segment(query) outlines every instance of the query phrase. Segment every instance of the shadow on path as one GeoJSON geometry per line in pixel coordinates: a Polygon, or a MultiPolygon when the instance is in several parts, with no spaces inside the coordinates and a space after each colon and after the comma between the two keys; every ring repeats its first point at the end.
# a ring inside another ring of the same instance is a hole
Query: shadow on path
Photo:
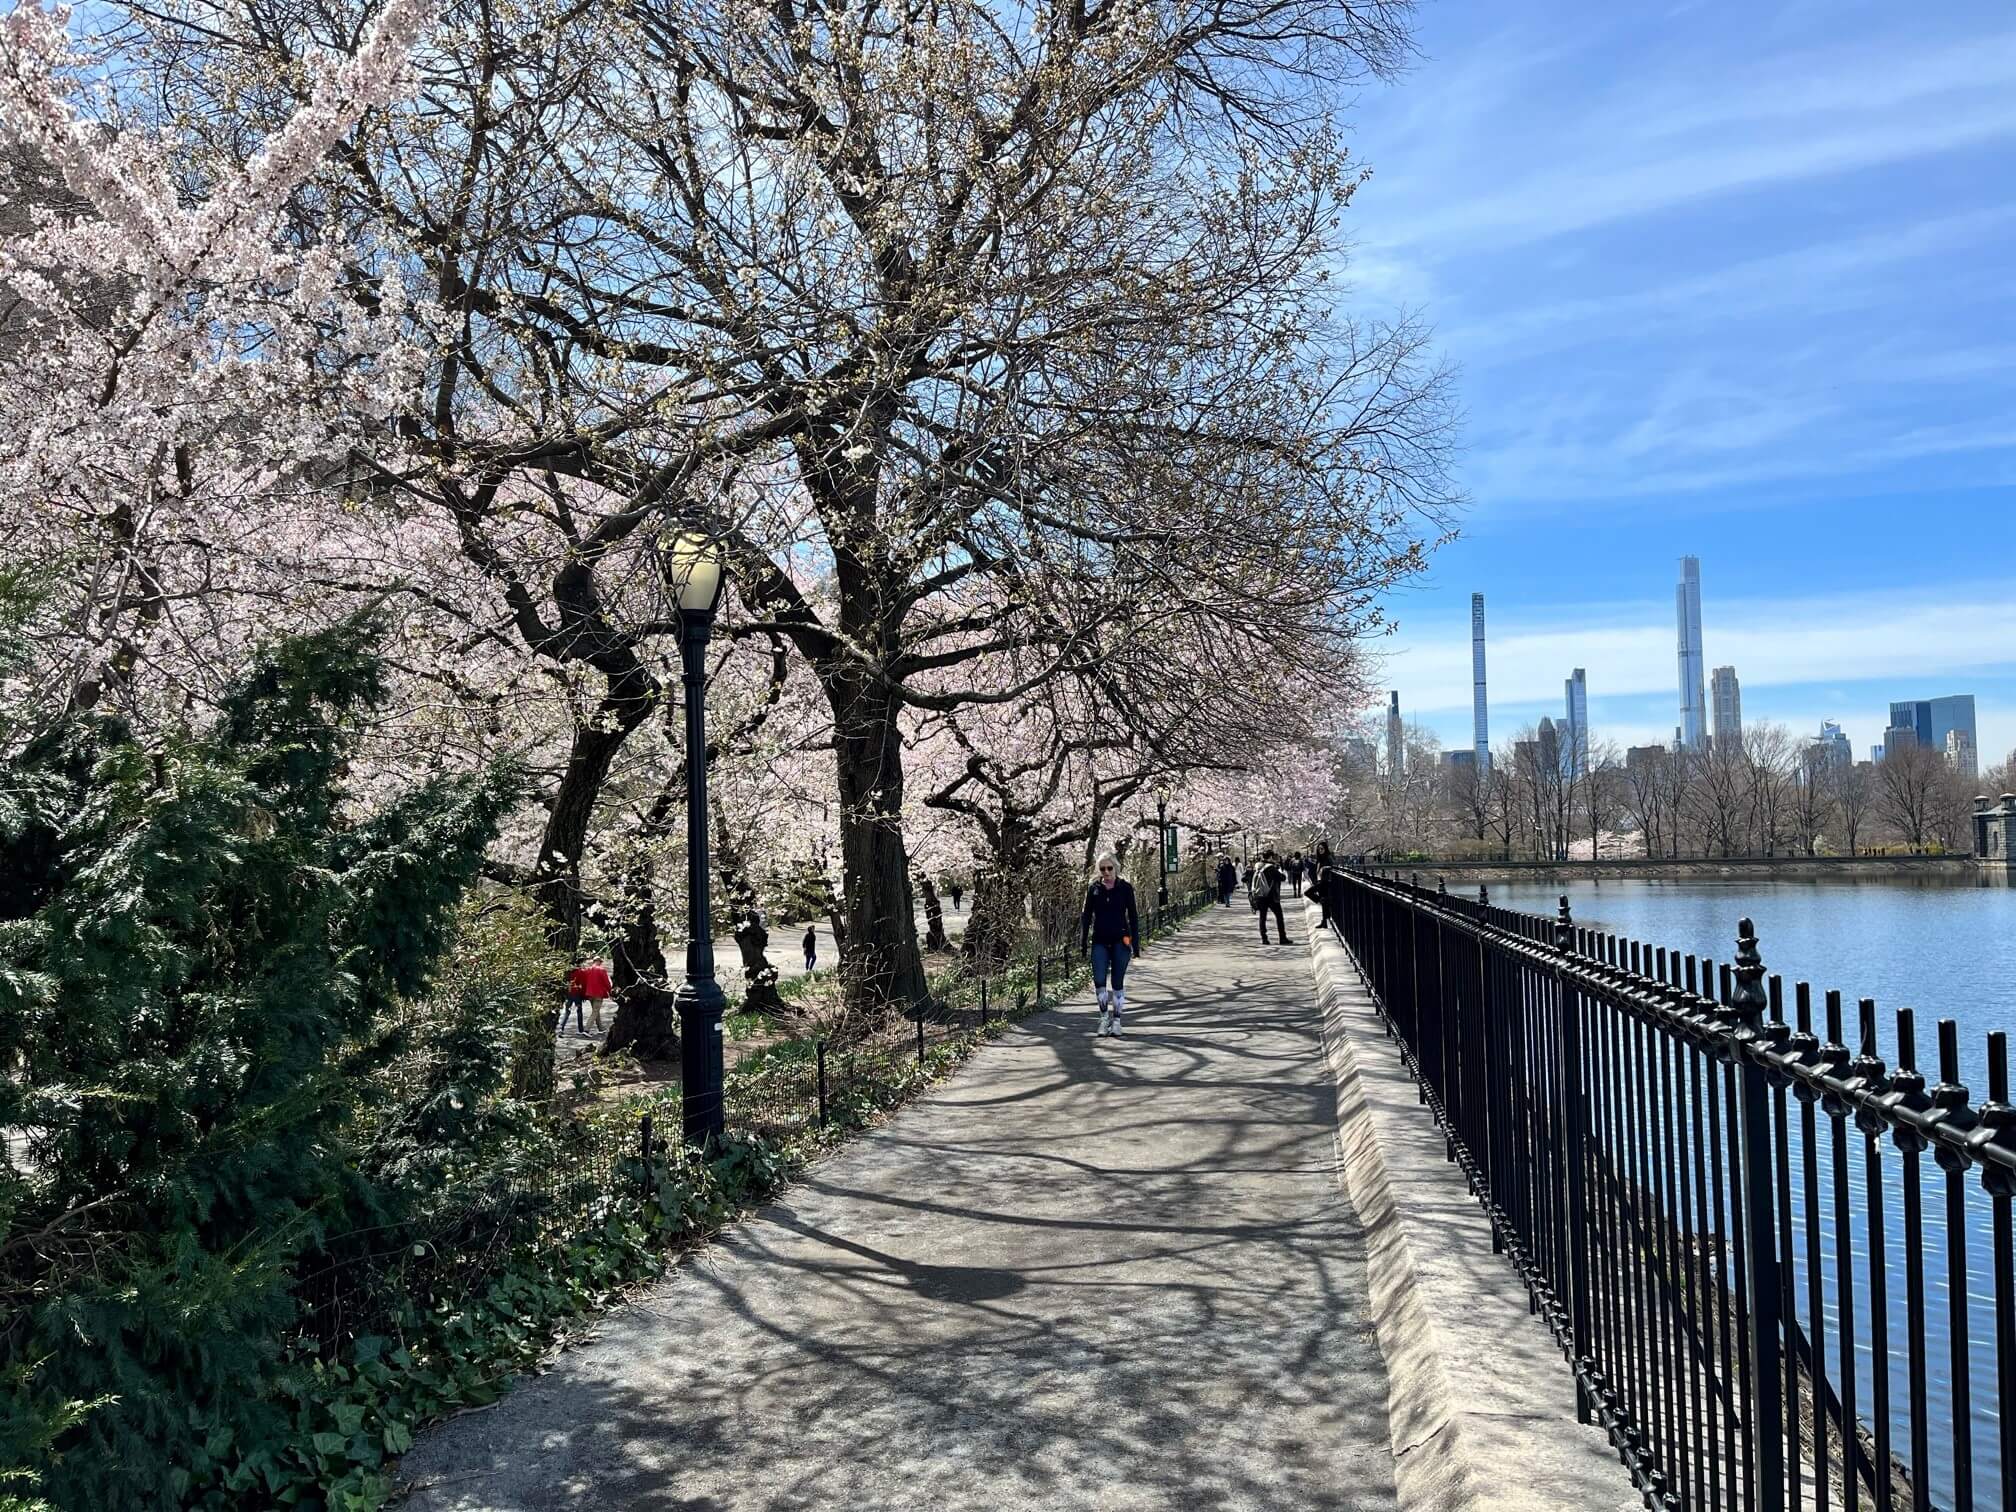
{"type": "Polygon", "coordinates": [[[433,1430],[405,1460],[413,1508],[993,1508],[1375,1509],[1393,1506],[1384,1370],[1366,1314],[1361,1231],[1335,1177],[1333,1102],[1303,948],[1260,950],[1245,915],[1204,914],[1130,976],[1128,1036],[1097,1040],[1089,1001],[1041,1015],[981,1054],[944,1088],[816,1168],[777,1203],[703,1252],[502,1403],[433,1430]]]}

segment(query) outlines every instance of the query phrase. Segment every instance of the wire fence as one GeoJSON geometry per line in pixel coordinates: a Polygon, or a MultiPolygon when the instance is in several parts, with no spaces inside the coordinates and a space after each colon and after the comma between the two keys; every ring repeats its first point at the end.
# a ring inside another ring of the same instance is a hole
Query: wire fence
{"type": "Polygon", "coordinates": [[[1462,1168],[1576,1372],[1579,1411],[1602,1422],[1653,1506],[1775,1511],[1810,1508],[2016,1511],[2016,1264],[2010,1217],[2016,1186],[2016,1109],[2010,1102],[2006,1034],[1987,1035],[1988,1100],[1977,1104],[1961,1080],[1957,1027],[1939,1022],[1937,1085],[1928,1085],[1912,1011],[1895,1014],[1892,1066],[1881,1055],[1875,1001],[1859,1001],[1851,1050],[1841,994],[1792,985],[1766,974],[1750,919],[1738,924],[1733,960],[1715,962],[1576,926],[1565,900],[1550,920],[1367,874],[1330,873],[1330,913],[1462,1168]]]}
{"type": "MultiPolygon", "coordinates": [[[[650,1200],[671,1163],[682,1161],[678,1091],[670,1087],[651,1095],[555,1111],[466,1165],[433,1173],[443,1195],[421,1215],[340,1238],[303,1274],[296,1288],[304,1334],[326,1347],[363,1334],[395,1334],[413,1306],[481,1291],[505,1270],[520,1245],[558,1245],[650,1200]]],[[[1011,1021],[1061,1002],[1087,980],[1084,961],[1073,940],[1021,956],[992,973],[963,973],[944,985],[932,1004],[849,1044],[810,1037],[769,1045],[729,1070],[723,1116],[729,1141],[761,1141],[780,1148],[816,1131],[858,1128],[907,1099],[918,1087],[962,1061],[983,1039],[1011,1021]]],[[[1143,909],[1143,930],[1151,938],[1172,929],[1211,900],[1197,891],[1143,909]]]]}

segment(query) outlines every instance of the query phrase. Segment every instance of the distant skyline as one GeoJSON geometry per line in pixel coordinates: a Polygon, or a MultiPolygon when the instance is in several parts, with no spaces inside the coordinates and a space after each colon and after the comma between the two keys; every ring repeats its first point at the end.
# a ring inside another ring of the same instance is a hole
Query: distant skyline
{"type": "Polygon", "coordinates": [[[1355,308],[1415,311],[1431,324],[1466,414],[1462,539],[1434,555],[1427,582],[1391,600],[1400,624],[1375,675],[1447,748],[1472,744],[1469,594],[1490,601],[1490,722],[1501,740],[1561,708],[1562,678],[1587,667],[1591,734],[1627,745],[1669,741],[1678,720],[1673,599],[1678,558],[1701,557],[1705,659],[1739,669],[1746,723],[1780,721],[1803,739],[1836,718],[1862,758],[1881,737],[1891,701],[1974,693],[1983,767],[2016,748],[2016,212],[1998,186],[2016,181],[2016,18],[2000,0],[1911,9],[1847,0],[1611,7],[1557,0],[1510,8],[1474,0],[1438,0],[1419,9],[1421,60],[1396,87],[1365,90],[1351,119],[1354,148],[1375,171],[1347,216],[1355,308]]]}

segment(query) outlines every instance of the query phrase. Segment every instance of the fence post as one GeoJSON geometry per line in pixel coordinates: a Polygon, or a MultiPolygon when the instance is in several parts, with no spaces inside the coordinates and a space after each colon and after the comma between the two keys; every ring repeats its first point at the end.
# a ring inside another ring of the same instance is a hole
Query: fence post
{"type": "Polygon", "coordinates": [[[1035,983],[1035,1006],[1039,1010],[1043,1007],[1044,985],[1044,957],[1040,950],[1036,960],[1035,983]]]}
{"type": "Polygon", "coordinates": [[[640,1154],[643,1171],[644,1191],[647,1201],[655,1188],[652,1169],[653,1155],[653,1123],[652,1116],[647,1110],[640,1121],[640,1154]]]}
{"type": "Polygon", "coordinates": [[[827,1052],[827,1044],[822,1038],[816,1044],[816,1049],[819,1123],[822,1129],[828,1127],[827,1052]]]}
{"type": "Polygon", "coordinates": [[[1590,1271],[1586,1246],[1587,1116],[1582,1075],[1580,996],[1569,981],[1564,961],[1573,954],[1574,928],[1568,895],[1560,895],[1554,930],[1554,945],[1564,964],[1556,966],[1560,1064],[1556,1075],[1561,1094],[1566,1186],[1566,1217],[1570,1271],[1566,1288],[1570,1304],[1571,1345],[1576,1373],[1576,1406],[1578,1423],[1591,1420],[1591,1405],[1583,1373],[1594,1366],[1590,1324],[1590,1271]]]}
{"type": "Polygon", "coordinates": [[[917,1054],[920,1065],[925,1057],[925,1032],[924,1013],[921,1004],[917,1011],[917,1054]]]}
{"type": "Polygon", "coordinates": [[[1753,921],[1741,918],[1727,1013],[1738,1078],[1741,1139],[1743,1238],[1747,1263],[1749,1342],[1754,1373],[1753,1406],[1756,1419],[1746,1437],[1756,1465],[1760,1512],[1784,1512],[1786,1501],[1783,1412],[1781,1286],[1775,1229],[1771,1122],[1766,1068],[1753,1056],[1769,1042],[1763,1019],[1768,1000],[1763,983],[1764,971],[1753,921]]]}
{"type": "Polygon", "coordinates": [[[980,985],[980,1022],[983,1029],[988,1023],[989,1003],[988,980],[983,976],[980,985]]]}

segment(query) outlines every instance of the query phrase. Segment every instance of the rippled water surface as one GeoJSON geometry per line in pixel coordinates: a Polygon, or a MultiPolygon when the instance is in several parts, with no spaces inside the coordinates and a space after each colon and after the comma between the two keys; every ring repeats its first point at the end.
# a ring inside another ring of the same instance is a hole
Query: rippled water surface
{"type": "MultiPolygon", "coordinates": [[[[1823,993],[1833,987],[1843,994],[1847,1044],[1857,1048],[1857,999],[1870,996],[1877,1002],[1878,1054],[1897,1065],[1896,1008],[1915,1009],[1918,1065],[1937,1082],[1937,1020],[1951,1017],[1959,1029],[1960,1070],[1976,1104],[1986,1098],[1986,1035],[1993,1030],[2016,1031],[2016,890],[2000,879],[1969,880],[1799,881],[1624,880],[1489,884],[1492,903],[1551,916],[1563,891],[1579,924],[1721,962],[1732,959],[1739,918],[1754,919],[1766,968],[1784,978],[1788,1017],[1798,980],[1812,983],[1816,1027],[1824,1033],[1823,993]]],[[[1889,1315],[1886,1381],[1895,1450],[1903,1454],[1910,1442],[1909,1387],[1914,1375],[1924,1381],[1930,1432],[1931,1489],[1939,1506],[1953,1506],[1952,1424],[1955,1417],[1943,1176],[1928,1156],[1921,1160],[1926,1337],[1915,1350],[1905,1329],[1906,1253],[1901,1197],[1906,1163],[1887,1140],[1876,1147],[1885,1198],[1883,1277],[1889,1315]]],[[[1991,1208],[1971,1171],[1965,1177],[1967,1294],[1975,1507],[2001,1507],[1991,1208]]],[[[1833,1162],[1824,1123],[1817,1139],[1822,1328],[1811,1327],[1803,1183],[1794,1184],[1795,1294],[1803,1326],[1821,1339],[1838,1381],[1840,1299],[1832,1212],[1833,1162]]],[[[1872,1422],[1879,1363],[1869,1322],[1873,1310],[1865,1146],[1859,1133],[1849,1133],[1848,1179],[1859,1417],[1872,1422]]],[[[1792,1132],[1794,1171],[1804,1159],[1796,1113],[1792,1132]]]]}

